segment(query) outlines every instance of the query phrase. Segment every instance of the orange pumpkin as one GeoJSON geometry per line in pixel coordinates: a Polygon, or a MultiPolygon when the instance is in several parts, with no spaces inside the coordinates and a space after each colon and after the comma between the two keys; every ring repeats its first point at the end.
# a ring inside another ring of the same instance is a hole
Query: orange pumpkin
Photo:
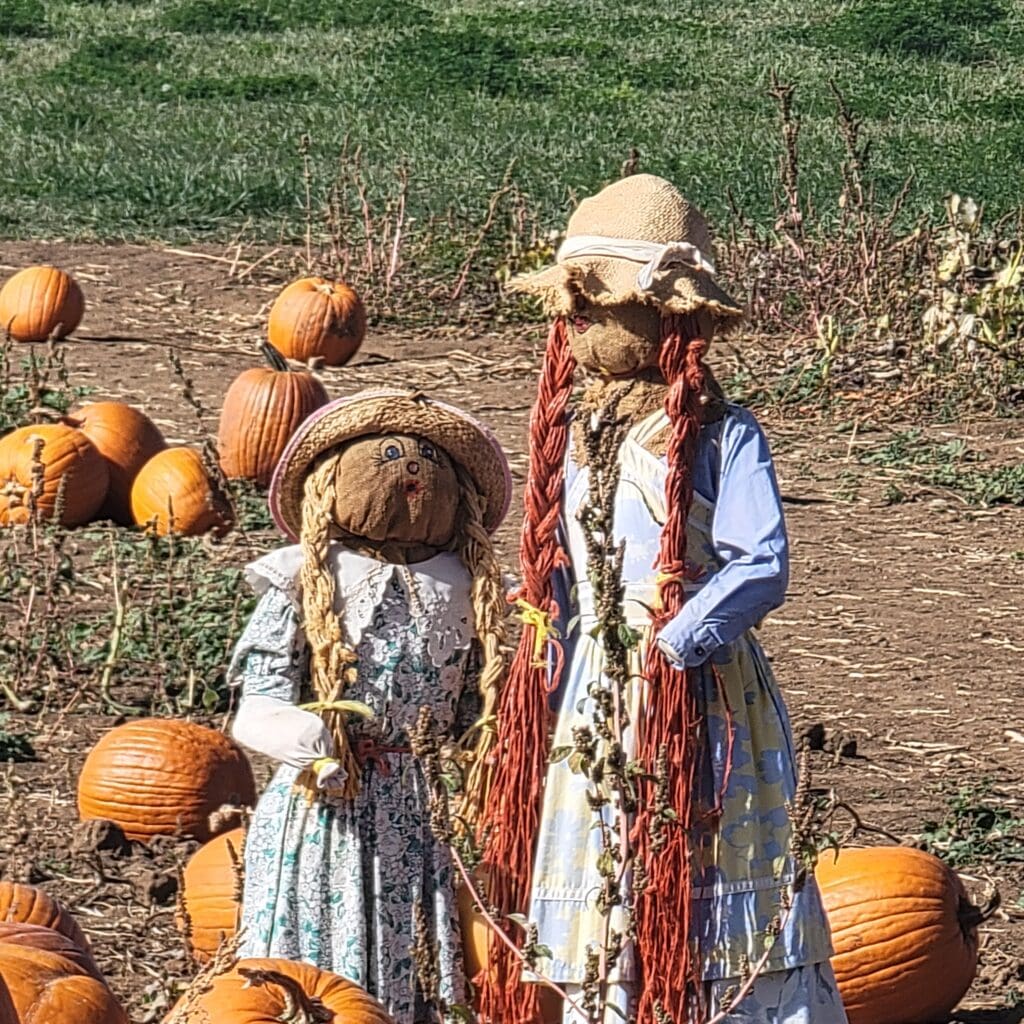
{"type": "Polygon", "coordinates": [[[42,467],[41,493],[38,499],[39,514],[47,520],[54,517],[59,495],[62,491],[62,526],[75,526],[88,522],[99,510],[106,496],[109,482],[108,468],[100,453],[85,435],[67,424],[55,423],[20,427],[0,439],[0,525],[29,523],[34,468],[37,464],[42,467]]]}
{"type": "Polygon", "coordinates": [[[174,1024],[270,1024],[285,1020],[285,1006],[307,1001],[314,1007],[319,1003],[334,1014],[335,1024],[393,1024],[393,1020],[377,1000],[352,981],[305,963],[268,958],[240,960],[230,971],[213,978],[211,987],[186,1007],[183,999],[165,1020],[174,1024]]]}
{"type": "Polygon", "coordinates": [[[131,514],[130,495],[133,482],[140,469],[153,456],[167,447],[162,433],[144,413],[124,403],[113,401],[88,403],[70,413],[65,421],[79,429],[94,445],[106,461],[109,473],[109,485],[106,499],[99,512],[122,525],[129,525],[134,521],[131,514]]]}
{"type": "Polygon", "coordinates": [[[52,337],[65,338],[78,327],[84,312],[84,298],[76,281],[66,272],[51,266],[34,266],[23,269],[12,276],[0,290],[0,339],[7,333],[16,340],[26,342],[42,342],[52,337]]]}
{"type": "MultiPolygon", "coordinates": [[[[183,872],[183,901],[191,926],[190,942],[193,954],[200,963],[206,962],[217,950],[223,940],[234,935],[236,931],[240,906],[239,880],[242,868],[244,829],[237,828],[212,839],[201,847],[189,860],[183,872]]],[[[184,931],[186,925],[180,913],[176,919],[179,929],[184,931]]]]}
{"type": "Polygon", "coordinates": [[[90,947],[87,939],[71,912],[59,901],[43,890],[32,885],[0,880],[0,922],[7,924],[24,924],[43,927],[60,933],[89,955],[90,947]]]}
{"type": "Polygon", "coordinates": [[[327,366],[339,366],[348,362],[360,347],[366,332],[366,313],[361,299],[346,283],[318,277],[309,277],[293,282],[282,291],[271,308],[268,325],[268,335],[271,345],[285,356],[303,362],[320,357],[327,366]]]}
{"type": "Polygon", "coordinates": [[[18,1016],[9,990],[1,975],[0,977],[0,1024],[18,1024],[18,1016]]]}
{"type": "Polygon", "coordinates": [[[56,953],[66,958],[83,971],[102,981],[103,977],[91,954],[65,935],[51,928],[37,925],[21,923],[0,923],[0,944],[8,943],[56,953]]]}
{"type": "Polygon", "coordinates": [[[216,536],[221,536],[230,528],[232,517],[230,505],[215,481],[210,477],[199,451],[184,447],[172,447],[159,452],[147,461],[135,477],[130,494],[131,511],[135,524],[148,526],[152,523],[157,534],[166,535],[172,532],[186,536],[198,536],[212,531],[216,536]]]}
{"type": "Polygon", "coordinates": [[[0,974],[5,982],[19,1019],[26,1024],[130,1024],[129,1019],[118,1001],[105,983],[54,951],[0,941],[0,974]]]}
{"type": "Polygon", "coordinates": [[[293,433],[306,417],[328,401],[328,395],[320,381],[309,372],[291,372],[287,364],[272,346],[266,345],[263,350],[271,366],[245,370],[236,378],[227,391],[219,422],[218,443],[221,468],[229,479],[251,479],[264,486],[268,485],[278,460],[293,433]]]}
{"type": "Polygon", "coordinates": [[[78,807],[81,820],[96,818],[111,820],[118,824],[129,838],[146,841],[158,834],[179,835],[205,842],[213,836],[208,818],[224,804],[253,806],[255,802],[255,783],[249,762],[242,750],[225,734],[191,722],[151,718],[127,722],[107,732],[89,752],[78,779],[78,807]]]}
{"type": "Polygon", "coordinates": [[[835,952],[832,964],[850,1024],[919,1024],[944,1019],[971,986],[977,967],[979,910],[971,903],[957,875],[939,859],[923,851],[902,847],[842,849],[837,858],[831,851],[822,855],[815,871],[829,919],[835,952]]]}

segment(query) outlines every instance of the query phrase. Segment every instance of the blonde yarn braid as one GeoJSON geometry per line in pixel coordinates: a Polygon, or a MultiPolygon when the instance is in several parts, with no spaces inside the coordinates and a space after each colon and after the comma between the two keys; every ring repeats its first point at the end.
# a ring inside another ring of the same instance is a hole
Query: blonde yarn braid
{"type": "MultiPolygon", "coordinates": [[[[346,685],[354,681],[356,655],[344,641],[341,629],[341,618],[336,607],[336,592],[334,576],[327,563],[336,497],[336,472],[339,454],[333,454],[315,466],[304,481],[300,542],[304,553],[300,575],[305,633],[310,649],[310,670],[312,686],[317,702],[338,702],[346,685]]],[[[344,714],[338,710],[327,709],[319,712],[333,738],[336,757],[347,774],[343,795],[352,798],[358,790],[359,765],[350,747],[345,729],[344,714]]],[[[312,769],[306,769],[296,782],[312,794],[317,789],[312,769]]]]}
{"type": "Polygon", "coordinates": [[[478,733],[458,813],[471,832],[481,812],[494,772],[489,756],[495,744],[497,705],[506,668],[505,652],[507,604],[501,572],[491,537],[484,526],[485,501],[468,473],[457,463],[455,467],[461,494],[460,525],[458,555],[472,577],[471,594],[476,631],[482,654],[478,686],[483,701],[480,716],[459,742],[464,747],[473,733],[478,733]]]}

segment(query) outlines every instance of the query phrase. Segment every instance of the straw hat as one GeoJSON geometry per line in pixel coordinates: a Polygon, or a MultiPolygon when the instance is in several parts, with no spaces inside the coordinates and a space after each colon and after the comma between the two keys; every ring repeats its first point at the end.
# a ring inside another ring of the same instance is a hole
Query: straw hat
{"type": "Polygon", "coordinates": [[[281,530],[293,540],[298,541],[302,522],[301,506],[305,476],[320,455],[357,437],[380,434],[409,434],[427,438],[445,451],[470,474],[485,500],[484,525],[490,533],[497,529],[507,513],[511,497],[511,475],[507,459],[498,441],[487,427],[454,407],[407,390],[375,389],[332,401],[311,414],[299,427],[289,441],[277,464],[269,489],[268,502],[273,518],[281,530]]]}
{"type": "Polygon", "coordinates": [[[573,313],[575,295],[583,295],[593,303],[607,306],[633,302],[650,303],[667,312],[684,313],[706,308],[727,325],[743,317],[743,307],[716,284],[711,234],[702,215],[669,181],[653,175],[639,174],[622,178],[591,197],[584,199],[569,219],[565,241],[556,256],[555,266],[510,280],[508,289],[538,295],[550,315],[567,315],[573,313]]]}

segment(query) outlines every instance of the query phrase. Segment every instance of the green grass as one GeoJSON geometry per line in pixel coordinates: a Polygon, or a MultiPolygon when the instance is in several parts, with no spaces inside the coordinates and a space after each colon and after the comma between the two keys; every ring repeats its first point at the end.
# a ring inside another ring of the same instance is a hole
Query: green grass
{"type": "Polygon", "coordinates": [[[1017,206],[1024,133],[1019,65],[1024,53],[1024,13],[1008,0],[834,0],[812,5],[786,0],[712,4],[702,0],[534,0],[350,0],[179,0],[169,3],[0,0],[0,126],[6,153],[0,172],[0,237],[182,238],[229,235],[244,224],[261,237],[296,236],[301,229],[302,162],[296,150],[308,133],[318,196],[328,188],[343,139],[363,150],[374,200],[387,194],[399,162],[410,169],[409,212],[420,220],[449,213],[478,223],[512,158],[515,180],[544,227],[559,227],[574,199],[615,177],[633,145],[641,153],[641,168],[672,178],[721,224],[728,218],[728,188],[746,213],[767,224],[778,155],[776,111],[765,91],[770,67],[798,85],[803,184],[824,216],[834,214],[842,152],[827,81],[833,78],[866,123],[876,184],[882,196],[894,196],[911,170],[915,176],[905,216],[937,210],[951,189],[983,199],[991,216],[1017,206]]]}

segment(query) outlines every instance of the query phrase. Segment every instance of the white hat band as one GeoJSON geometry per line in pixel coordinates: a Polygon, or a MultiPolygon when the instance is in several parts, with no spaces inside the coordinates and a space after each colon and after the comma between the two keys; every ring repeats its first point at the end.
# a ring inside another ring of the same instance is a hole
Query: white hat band
{"type": "Polygon", "coordinates": [[[655,272],[667,266],[682,265],[712,276],[716,273],[713,263],[695,246],[687,242],[678,241],[663,243],[594,235],[578,235],[567,238],[560,247],[555,259],[559,263],[584,256],[603,256],[645,264],[637,273],[637,288],[643,292],[651,291],[655,272]]]}

